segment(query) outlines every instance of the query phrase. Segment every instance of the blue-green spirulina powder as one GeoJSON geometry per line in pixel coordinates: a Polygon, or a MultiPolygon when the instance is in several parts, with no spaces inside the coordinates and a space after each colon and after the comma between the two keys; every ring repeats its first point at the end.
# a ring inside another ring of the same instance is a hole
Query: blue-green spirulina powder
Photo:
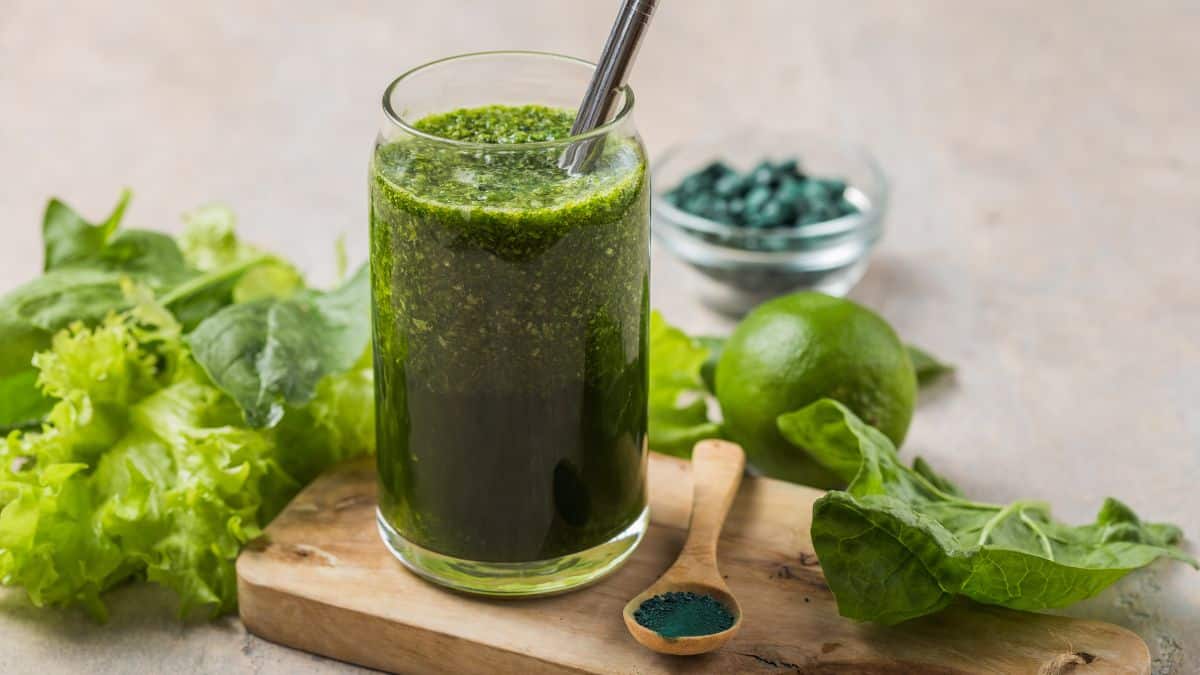
{"type": "Polygon", "coordinates": [[[724,631],[733,625],[734,619],[730,612],[720,602],[708,595],[685,592],[669,592],[654,596],[642,603],[634,613],[635,620],[641,625],[667,638],[672,638],[708,635],[724,631]]]}

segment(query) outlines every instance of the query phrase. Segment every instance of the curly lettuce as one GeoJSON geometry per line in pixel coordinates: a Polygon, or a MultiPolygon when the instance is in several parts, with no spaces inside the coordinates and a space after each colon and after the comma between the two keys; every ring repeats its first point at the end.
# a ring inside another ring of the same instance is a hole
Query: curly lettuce
{"type": "MultiPolygon", "coordinates": [[[[279,273],[284,264],[239,243],[231,232],[209,222],[191,227],[194,238],[207,226],[212,246],[202,255],[195,241],[184,247],[190,270],[181,284],[163,283],[167,276],[116,265],[120,252],[152,250],[138,245],[159,240],[147,235],[130,236],[115,230],[125,202],[102,225],[90,225],[55,201],[47,237],[48,274],[0,301],[0,315],[21,330],[37,329],[36,338],[11,346],[15,375],[23,386],[36,384],[44,406],[0,440],[0,583],[22,587],[37,606],[81,606],[100,621],[107,617],[102,593],[118,584],[143,580],[163,585],[178,595],[180,615],[218,615],[236,609],[236,557],[301,487],[337,461],[374,449],[370,360],[346,358],[320,372],[305,395],[282,407],[272,426],[252,428],[238,399],[214,381],[196,358],[196,349],[209,349],[202,335],[188,334],[197,316],[236,315],[238,287],[253,270],[274,265],[254,282],[253,303],[293,295],[297,277],[279,273]],[[67,282],[104,290],[108,302],[88,308],[56,292],[67,282]]],[[[367,299],[361,294],[338,310],[345,326],[340,349],[366,351],[367,299]]],[[[172,247],[159,246],[139,260],[154,260],[172,247]]]]}

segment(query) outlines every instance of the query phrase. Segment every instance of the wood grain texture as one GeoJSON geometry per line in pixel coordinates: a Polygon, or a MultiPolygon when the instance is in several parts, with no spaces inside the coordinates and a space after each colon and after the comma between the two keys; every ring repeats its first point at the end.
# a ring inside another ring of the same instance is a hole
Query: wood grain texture
{"type": "Polygon", "coordinates": [[[700,657],[669,657],[639,647],[625,631],[620,608],[667,568],[683,544],[690,506],[691,480],[687,462],[652,454],[649,471],[652,525],[642,546],[619,572],[589,589],[558,597],[518,601],[483,600],[446,591],[409,574],[381,545],[374,524],[375,479],[371,463],[360,461],[331,472],[309,487],[270,525],[265,541],[243,553],[238,563],[241,616],[249,630],[270,640],[384,670],[407,673],[754,673],[1149,673],[1150,655],[1141,639],[1123,628],[1099,622],[965,605],[894,628],[857,624],[838,616],[833,598],[822,576],[808,536],[811,503],[820,492],[768,479],[745,478],[721,537],[719,564],[746,615],[740,633],[720,651],[700,657]]]}
{"type": "Polygon", "coordinates": [[[734,443],[718,440],[705,440],[696,445],[693,456],[692,479],[693,493],[687,537],[680,558],[686,557],[696,564],[715,570],[717,566],[717,547],[726,518],[738,491],[745,469],[745,458],[743,449],[734,443]]]}
{"type": "Polygon", "coordinates": [[[622,620],[632,637],[643,646],[661,654],[688,655],[704,654],[718,650],[736,635],[742,624],[743,610],[718,567],[718,549],[722,530],[745,473],[745,454],[741,446],[725,440],[707,439],[696,444],[693,450],[690,471],[693,489],[686,538],[678,556],[667,570],[647,588],[627,601],[622,610],[622,620]],[[723,605],[733,617],[733,624],[728,628],[713,634],[667,638],[637,622],[636,613],[643,603],[658,595],[673,592],[690,592],[710,596],[723,605]]]}

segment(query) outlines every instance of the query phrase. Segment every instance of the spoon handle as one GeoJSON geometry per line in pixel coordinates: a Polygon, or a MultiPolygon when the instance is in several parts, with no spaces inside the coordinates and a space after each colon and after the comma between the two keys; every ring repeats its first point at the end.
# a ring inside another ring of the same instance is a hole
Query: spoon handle
{"type": "Polygon", "coordinates": [[[745,456],[741,447],[734,443],[718,440],[704,440],[695,446],[692,459],[693,498],[688,537],[682,554],[711,562],[714,569],[716,564],[716,551],[720,533],[743,476],[745,465],[745,456]]]}

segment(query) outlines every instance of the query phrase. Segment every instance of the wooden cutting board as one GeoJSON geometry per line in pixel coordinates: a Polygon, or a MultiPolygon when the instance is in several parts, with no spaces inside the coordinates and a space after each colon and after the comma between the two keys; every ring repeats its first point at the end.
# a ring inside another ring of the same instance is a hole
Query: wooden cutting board
{"type": "Polygon", "coordinates": [[[406,571],[381,545],[374,523],[376,487],[370,459],[340,466],[304,490],[266,530],[268,536],[242,553],[237,564],[241,618],[250,631],[268,640],[373,668],[402,673],[785,673],[1150,673],[1147,645],[1131,631],[1105,623],[962,604],[936,615],[891,628],[856,623],[839,616],[812,549],[809,533],[812,502],[821,492],[770,479],[745,479],[721,539],[720,566],[743,607],[746,622],[738,635],[720,652],[700,657],[667,657],[645,651],[628,636],[621,620],[621,606],[667,568],[682,544],[690,506],[691,487],[688,462],[651,453],[649,476],[652,524],[642,546],[618,572],[588,589],[552,598],[502,601],[480,599],[442,590],[406,571]]]}

